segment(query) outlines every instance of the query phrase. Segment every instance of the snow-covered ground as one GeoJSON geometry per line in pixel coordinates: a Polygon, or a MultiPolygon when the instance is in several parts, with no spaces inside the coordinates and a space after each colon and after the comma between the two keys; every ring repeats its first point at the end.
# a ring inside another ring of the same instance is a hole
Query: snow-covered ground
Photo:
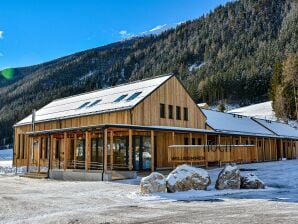
{"type": "Polygon", "coordinates": [[[133,180],[126,180],[114,182],[82,182],[28,179],[15,176],[0,176],[0,223],[121,223],[238,223],[297,223],[298,217],[298,160],[285,161],[240,165],[241,169],[249,169],[255,171],[241,171],[242,173],[253,172],[269,186],[263,190],[230,190],[218,191],[214,190],[214,183],[220,169],[208,170],[212,180],[212,184],[207,191],[194,191],[175,193],[162,193],[144,196],[138,193],[140,178],[133,180]]]}
{"type": "Polygon", "coordinates": [[[0,167],[11,167],[12,165],[13,153],[12,149],[6,149],[4,150],[0,150],[0,167]]]}

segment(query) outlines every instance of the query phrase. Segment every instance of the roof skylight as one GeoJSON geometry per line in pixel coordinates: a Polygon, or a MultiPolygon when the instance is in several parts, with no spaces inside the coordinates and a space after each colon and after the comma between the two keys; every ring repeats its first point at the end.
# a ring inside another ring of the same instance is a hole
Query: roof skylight
{"type": "Polygon", "coordinates": [[[81,109],[87,106],[90,102],[86,102],[84,103],[80,106],[76,109],[81,109]]]}
{"type": "Polygon", "coordinates": [[[123,94],[125,95],[122,95],[115,100],[114,102],[119,102],[124,99],[124,98],[128,96],[128,94],[123,94]]]}
{"type": "Polygon", "coordinates": [[[103,100],[99,99],[95,101],[88,106],[88,107],[92,107],[95,106],[103,100]]]}
{"type": "Polygon", "coordinates": [[[136,92],[132,94],[127,100],[128,101],[130,101],[134,99],[142,93],[143,92],[136,92]]]}

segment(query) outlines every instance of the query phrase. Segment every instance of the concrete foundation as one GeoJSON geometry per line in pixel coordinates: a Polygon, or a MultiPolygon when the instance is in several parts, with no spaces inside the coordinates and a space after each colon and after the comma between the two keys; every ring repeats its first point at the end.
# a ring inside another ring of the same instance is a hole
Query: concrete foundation
{"type": "Polygon", "coordinates": [[[114,179],[132,179],[137,177],[137,173],[134,171],[109,171],[103,174],[102,175],[102,171],[91,171],[71,170],[66,170],[66,171],[56,169],[58,170],[51,170],[49,174],[49,178],[53,179],[69,181],[111,181],[114,179]]]}

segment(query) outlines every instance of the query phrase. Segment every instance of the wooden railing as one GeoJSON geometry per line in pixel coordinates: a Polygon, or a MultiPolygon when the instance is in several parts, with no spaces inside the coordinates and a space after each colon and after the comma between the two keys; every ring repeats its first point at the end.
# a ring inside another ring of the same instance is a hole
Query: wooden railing
{"type": "Polygon", "coordinates": [[[173,165],[183,163],[192,164],[196,163],[201,164],[208,166],[209,162],[227,163],[228,162],[236,162],[240,163],[245,162],[250,162],[257,161],[257,150],[255,145],[172,145],[168,147],[168,162],[173,165]]]}

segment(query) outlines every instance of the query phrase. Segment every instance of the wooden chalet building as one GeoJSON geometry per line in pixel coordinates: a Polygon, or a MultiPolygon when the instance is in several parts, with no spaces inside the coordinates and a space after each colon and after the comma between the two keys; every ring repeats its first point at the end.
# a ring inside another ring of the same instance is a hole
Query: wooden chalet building
{"type": "Polygon", "coordinates": [[[72,178],[99,180],[103,179],[109,180],[116,176],[133,177],[137,171],[167,169],[181,163],[189,163],[195,165],[207,165],[212,163],[233,162],[252,162],[272,160],[277,160],[281,158],[297,158],[297,149],[298,131],[285,124],[271,125],[264,121],[236,115],[216,112],[199,108],[178,79],[173,74],[135,82],[55,100],[14,125],[14,158],[13,162],[15,166],[26,166],[29,172],[46,170],[51,177],[63,179],[72,178]]]}

